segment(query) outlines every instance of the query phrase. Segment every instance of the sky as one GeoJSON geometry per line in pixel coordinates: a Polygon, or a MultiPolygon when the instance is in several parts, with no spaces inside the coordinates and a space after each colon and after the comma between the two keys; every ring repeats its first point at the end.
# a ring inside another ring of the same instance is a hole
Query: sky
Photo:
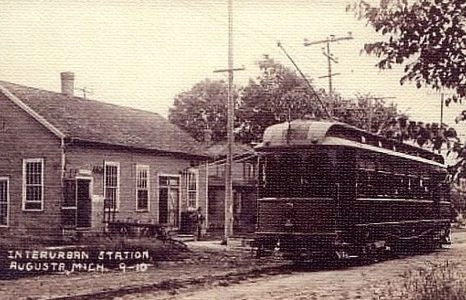
{"type": "MultiPolygon", "coordinates": [[[[154,0],[150,1],[120,0],[93,1],[89,0],[24,1],[0,0],[0,80],[56,91],[60,91],[60,71],[71,71],[75,73],[75,87],[90,90],[86,97],[101,101],[153,111],[166,117],[176,95],[191,88],[194,84],[208,78],[212,80],[227,80],[227,73],[214,73],[215,70],[228,68],[228,25],[227,0],[154,0]]],[[[400,85],[399,80],[402,75],[402,67],[384,71],[375,68],[376,58],[361,53],[364,44],[380,37],[374,31],[345,10],[350,0],[234,0],[233,11],[234,44],[234,66],[246,69],[235,73],[235,85],[245,86],[250,78],[256,78],[259,73],[257,62],[266,54],[289,67],[295,68],[276,45],[279,40],[305,74],[311,77],[315,86],[328,89],[328,79],[319,77],[327,74],[327,59],[322,53],[322,44],[306,47],[302,44],[305,38],[310,41],[323,40],[330,36],[347,37],[350,31],[353,39],[332,43],[331,51],[339,63],[332,65],[332,71],[341,74],[332,78],[334,90],[347,98],[355,98],[355,94],[371,94],[377,97],[388,97],[387,102],[394,101],[400,110],[409,114],[412,119],[427,122],[440,122],[440,94],[430,89],[417,89],[414,84],[400,85]]],[[[459,105],[452,105],[445,109],[444,122],[454,126],[454,118],[466,107],[459,105]]],[[[76,90],[75,95],[82,96],[82,91],[76,90]]]]}

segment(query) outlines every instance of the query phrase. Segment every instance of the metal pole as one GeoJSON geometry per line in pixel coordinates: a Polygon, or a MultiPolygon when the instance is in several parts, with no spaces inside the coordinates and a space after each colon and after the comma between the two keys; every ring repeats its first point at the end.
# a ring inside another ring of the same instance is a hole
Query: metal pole
{"type": "Polygon", "coordinates": [[[233,196],[232,185],[232,146],[234,141],[233,128],[234,109],[233,96],[233,19],[233,0],[228,0],[228,70],[228,90],[227,113],[227,156],[225,168],[225,213],[224,236],[224,243],[228,245],[228,239],[233,234],[232,213],[232,200],[233,196]]]}

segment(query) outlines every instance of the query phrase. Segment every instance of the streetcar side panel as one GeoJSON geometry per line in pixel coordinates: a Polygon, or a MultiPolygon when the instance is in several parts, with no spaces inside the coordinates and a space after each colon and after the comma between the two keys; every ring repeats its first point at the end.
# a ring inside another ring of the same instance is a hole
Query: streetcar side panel
{"type": "Polygon", "coordinates": [[[436,239],[444,239],[449,230],[450,224],[449,216],[450,204],[448,200],[448,189],[444,181],[446,174],[445,170],[434,164],[423,163],[393,155],[389,155],[358,149],[357,170],[356,197],[354,203],[354,218],[355,222],[354,239],[359,241],[362,249],[366,246],[372,246],[376,244],[384,247],[405,242],[420,243],[427,242],[432,243],[440,243],[436,239]]]}

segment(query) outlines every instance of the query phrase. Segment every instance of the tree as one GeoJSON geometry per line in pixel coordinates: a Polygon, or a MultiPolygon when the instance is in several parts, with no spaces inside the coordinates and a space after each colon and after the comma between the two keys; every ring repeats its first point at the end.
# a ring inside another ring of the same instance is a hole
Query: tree
{"type": "MultiPolygon", "coordinates": [[[[248,85],[242,91],[242,100],[237,113],[240,126],[238,132],[240,139],[245,142],[260,141],[264,130],[271,125],[282,122],[302,118],[325,118],[326,116],[316,96],[312,93],[302,77],[292,70],[276,62],[267,56],[264,60],[257,62],[262,73],[255,81],[251,80],[248,85]]],[[[356,100],[346,100],[334,92],[331,97],[322,89],[317,91],[317,95],[336,120],[376,133],[383,134],[390,128],[391,122],[399,116],[395,104],[386,105],[384,101],[370,95],[358,95],[356,100]]]]}
{"type": "MultiPolygon", "coordinates": [[[[178,94],[175,98],[173,107],[169,109],[169,121],[185,130],[194,138],[199,141],[204,141],[206,131],[210,132],[212,141],[220,141],[226,139],[226,125],[227,121],[226,114],[227,107],[226,106],[228,90],[228,85],[223,81],[212,81],[208,79],[196,84],[188,91],[178,94]]],[[[237,99],[237,92],[235,92],[234,99],[237,99]]]]}
{"type": "MultiPolygon", "coordinates": [[[[404,65],[404,74],[400,80],[401,84],[410,81],[415,82],[419,89],[423,84],[438,90],[442,88],[453,90],[457,94],[446,99],[447,106],[451,101],[457,102],[466,96],[466,22],[466,1],[459,0],[379,0],[377,7],[364,0],[357,0],[346,9],[354,11],[359,18],[367,20],[368,25],[373,27],[375,31],[383,35],[380,41],[365,44],[364,49],[368,54],[376,55],[380,59],[376,66],[382,69],[389,69],[395,64],[404,65]]],[[[459,146],[455,130],[443,124],[435,126],[427,124],[409,122],[403,131],[408,132],[409,139],[414,140],[420,146],[432,144],[432,149],[440,149],[445,143],[456,158],[457,162],[449,168],[450,177],[457,180],[466,177],[466,150],[463,146],[459,146]]],[[[465,113],[456,120],[462,120],[465,113]]]]}
{"type": "MultiPolygon", "coordinates": [[[[379,5],[375,7],[364,0],[359,0],[347,8],[354,11],[358,17],[364,19],[378,32],[385,36],[383,40],[367,44],[363,47],[367,53],[376,55],[380,60],[377,65],[381,69],[391,68],[393,64],[404,64],[404,76],[400,79],[401,84],[407,81],[414,81],[418,87],[425,85],[438,89],[443,88],[452,89],[460,97],[466,96],[466,27],[466,2],[462,0],[380,0],[379,5]]],[[[447,103],[451,100],[455,101],[459,99],[455,96],[448,99],[447,103]]]]}
{"type": "MultiPolygon", "coordinates": [[[[303,78],[295,72],[270,58],[267,55],[263,60],[258,62],[259,68],[261,72],[260,76],[255,80],[250,80],[248,85],[242,89],[242,95],[240,104],[237,113],[237,135],[240,140],[244,142],[259,141],[265,129],[271,125],[289,120],[293,120],[307,116],[320,117],[324,116],[322,109],[315,98],[309,90],[303,78]]],[[[320,97],[324,97],[323,91],[319,91],[320,97]]],[[[328,99],[324,100],[328,103],[328,99]]]]}
{"type": "MultiPolygon", "coordinates": [[[[326,117],[322,107],[303,79],[296,72],[267,57],[258,63],[261,73],[256,80],[251,80],[247,86],[241,89],[241,101],[238,100],[238,93],[235,89],[234,95],[236,107],[235,126],[236,139],[244,143],[257,142],[261,140],[264,131],[268,126],[282,122],[303,118],[321,119],[326,117]]],[[[384,100],[368,94],[364,95],[357,95],[356,99],[346,100],[334,92],[331,97],[323,90],[318,90],[317,95],[336,120],[400,141],[410,141],[420,146],[426,146],[437,151],[447,139],[456,137],[456,132],[452,131],[445,126],[440,127],[436,124],[425,124],[408,120],[407,116],[400,114],[394,104],[386,104],[384,100]]],[[[213,141],[222,141],[226,139],[226,118],[227,84],[223,81],[211,81],[207,79],[194,85],[189,91],[183,92],[176,96],[173,107],[169,110],[169,120],[188,132],[198,141],[204,141],[206,130],[210,132],[213,141]]]]}
{"type": "Polygon", "coordinates": [[[358,94],[355,100],[336,99],[334,106],[334,116],[340,121],[368,131],[380,134],[385,134],[393,120],[398,118],[400,115],[395,104],[391,103],[387,105],[383,98],[373,96],[370,94],[358,94]]]}

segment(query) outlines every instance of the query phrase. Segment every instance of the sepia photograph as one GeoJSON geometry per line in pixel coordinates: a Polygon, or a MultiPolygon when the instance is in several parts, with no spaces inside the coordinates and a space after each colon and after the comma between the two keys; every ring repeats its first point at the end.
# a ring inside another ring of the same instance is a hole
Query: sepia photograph
{"type": "Polygon", "coordinates": [[[466,105],[466,1],[459,0],[139,0],[0,0],[0,300],[188,299],[255,300],[268,299],[466,300],[466,105]]]}

